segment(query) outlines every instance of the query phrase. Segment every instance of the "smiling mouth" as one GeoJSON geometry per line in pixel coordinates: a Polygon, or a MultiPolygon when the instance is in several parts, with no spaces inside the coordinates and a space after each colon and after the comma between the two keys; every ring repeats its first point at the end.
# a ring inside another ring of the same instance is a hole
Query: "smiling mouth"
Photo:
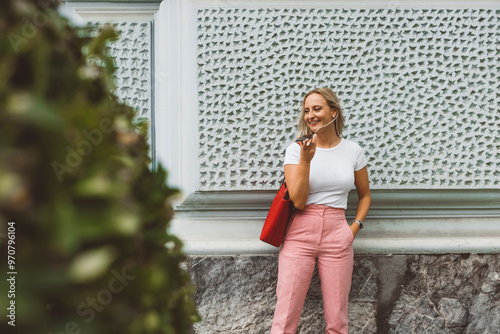
{"type": "Polygon", "coordinates": [[[310,125],[314,125],[320,122],[318,121],[314,121],[316,122],[311,122],[310,125]]]}

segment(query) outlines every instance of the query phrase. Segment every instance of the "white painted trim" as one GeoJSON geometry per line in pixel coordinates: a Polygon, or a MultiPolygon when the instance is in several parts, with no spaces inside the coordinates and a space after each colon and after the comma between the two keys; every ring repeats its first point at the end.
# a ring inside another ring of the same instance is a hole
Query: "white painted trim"
{"type": "Polygon", "coordinates": [[[139,14],[143,13],[156,14],[160,6],[160,2],[150,3],[135,3],[131,2],[129,3],[107,2],[65,2],[64,5],[74,9],[75,10],[80,13],[94,13],[98,14],[103,13],[128,13],[139,14]]]}
{"type": "Polygon", "coordinates": [[[177,22],[179,9],[179,1],[164,1],[160,6],[158,22],[159,35],[157,48],[158,52],[156,75],[157,94],[158,104],[156,116],[156,137],[157,141],[156,154],[158,162],[165,166],[169,172],[169,185],[177,187],[181,187],[180,175],[182,171],[179,143],[181,140],[181,132],[179,131],[180,117],[180,111],[179,101],[176,97],[180,95],[180,75],[178,66],[179,60],[180,39],[177,27],[180,24],[177,22]]]}
{"type": "Polygon", "coordinates": [[[197,95],[196,28],[196,12],[189,2],[178,0],[172,0],[161,3],[159,14],[159,29],[157,73],[157,88],[158,102],[156,127],[157,131],[157,159],[169,170],[169,185],[179,188],[183,193],[179,201],[181,201],[196,189],[198,182],[197,157],[198,139],[198,99],[197,95]]]}
{"type": "Polygon", "coordinates": [[[181,149],[182,150],[183,160],[182,190],[187,195],[193,193],[197,188],[199,184],[198,155],[198,137],[199,115],[198,92],[198,76],[197,53],[197,10],[189,1],[183,1],[182,6],[181,19],[182,25],[181,29],[182,33],[181,39],[182,75],[182,79],[181,83],[182,91],[181,97],[182,101],[182,110],[181,108],[182,120],[181,129],[183,137],[181,149]],[[185,156],[188,151],[189,155],[185,156]]]}
{"type": "Polygon", "coordinates": [[[64,2],[59,9],[60,13],[67,17],[72,22],[80,26],[84,26],[90,20],[105,20],[109,22],[122,21],[125,19],[144,20],[145,21],[154,20],[159,9],[160,3],[118,3],[96,2],[64,2]]]}
{"type": "MultiPolygon", "coordinates": [[[[410,254],[414,253],[423,254],[450,253],[500,253],[500,217],[494,218],[425,218],[413,219],[371,219],[365,223],[365,227],[358,235],[354,243],[354,249],[357,254],[410,254]]],[[[264,220],[226,220],[222,221],[185,219],[177,216],[172,222],[171,232],[183,240],[185,252],[190,255],[268,254],[278,252],[278,248],[269,245],[259,240],[260,233],[264,220]]]]}

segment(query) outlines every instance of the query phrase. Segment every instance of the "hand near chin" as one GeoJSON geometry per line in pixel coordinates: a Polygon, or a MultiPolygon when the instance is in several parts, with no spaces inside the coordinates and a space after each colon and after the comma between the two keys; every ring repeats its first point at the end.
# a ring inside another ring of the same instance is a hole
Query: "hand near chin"
{"type": "Polygon", "coordinates": [[[312,138],[313,139],[308,139],[298,143],[301,147],[301,159],[303,159],[308,162],[310,162],[314,156],[316,149],[316,144],[317,138],[315,133],[312,138]]]}

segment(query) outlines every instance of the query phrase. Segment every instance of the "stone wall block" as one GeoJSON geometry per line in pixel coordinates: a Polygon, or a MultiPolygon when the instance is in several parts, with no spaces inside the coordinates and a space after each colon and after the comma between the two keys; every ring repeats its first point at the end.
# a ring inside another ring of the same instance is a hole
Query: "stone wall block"
{"type": "MultiPolygon", "coordinates": [[[[467,333],[471,334],[500,333],[500,257],[496,255],[444,254],[440,255],[355,256],[349,306],[349,334],[391,333],[410,334],[414,333],[457,334],[467,333]]],[[[272,323],[276,301],[276,289],[278,265],[278,255],[263,256],[193,256],[189,258],[188,267],[197,290],[195,298],[202,321],[194,326],[194,334],[229,333],[246,333],[255,334],[268,333],[272,323]]],[[[298,329],[297,334],[315,334],[324,332],[324,317],[320,278],[315,268],[298,329]]]]}
{"type": "Polygon", "coordinates": [[[445,322],[442,316],[437,311],[434,304],[426,297],[414,298],[404,294],[394,308],[393,312],[389,319],[390,333],[400,334],[419,333],[430,333],[441,334],[454,333],[445,329],[445,322]]]}
{"type": "Polygon", "coordinates": [[[498,291],[500,287],[500,274],[496,272],[491,272],[488,276],[489,280],[482,285],[481,290],[482,292],[487,294],[490,293],[494,293],[498,291]]]}
{"type": "Polygon", "coordinates": [[[445,255],[418,255],[410,257],[407,276],[400,298],[394,303],[392,312],[388,319],[390,333],[464,333],[500,333],[500,302],[498,296],[497,272],[500,267],[500,257],[492,255],[447,254],[445,255]]]}
{"type": "Polygon", "coordinates": [[[471,306],[469,310],[469,322],[466,333],[468,334],[483,333],[500,333],[500,293],[492,294],[488,294],[480,293],[472,299],[471,306]]]}
{"type": "Polygon", "coordinates": [[[449,298],[442,298],[439,304],[438,309],[440,314],[444,317],[445,321],[445,326],[450,328],[461,327],[465,325],[467,321],[468,312],[461,304],[457,299],[449,298]]]}
{"type": "Polygon", "coordinates": [[[352,283],[351,290],[349,298],[351,301],[366,302],[376,302],[377,298],[378,288],[377,280],[379,273],[372,260],[368,258],[362,258],[354,262],[352,283]]]}
{"type": "Polygon", "coordinates": [[[377,331],[376,316],[377,308],[376,303],[368,302],[349,302],[349,333],[356,334],[376,334],[379,332],[377,331]]]}
{"type": "Polygon", "coordinates": [[[271,322],[276,301],[275,292],[277,272],[277,259],[273,256],[246,257],[238,256],[197,256],[190,259],[191,274],[193,282],[197,289],[195,300],[203,322],[194,325],[194,333],[266,333],[271,322]]]}

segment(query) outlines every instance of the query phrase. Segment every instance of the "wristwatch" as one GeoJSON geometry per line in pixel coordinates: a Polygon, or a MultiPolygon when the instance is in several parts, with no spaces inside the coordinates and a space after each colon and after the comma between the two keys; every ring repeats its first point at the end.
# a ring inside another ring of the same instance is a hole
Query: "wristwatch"
{"type": "Polygon", "coordinates": [[[353,220],[352,223],[357,223],[359,225],[360,229],[363,229],[363,221],[361,220],[353,220]]]}

